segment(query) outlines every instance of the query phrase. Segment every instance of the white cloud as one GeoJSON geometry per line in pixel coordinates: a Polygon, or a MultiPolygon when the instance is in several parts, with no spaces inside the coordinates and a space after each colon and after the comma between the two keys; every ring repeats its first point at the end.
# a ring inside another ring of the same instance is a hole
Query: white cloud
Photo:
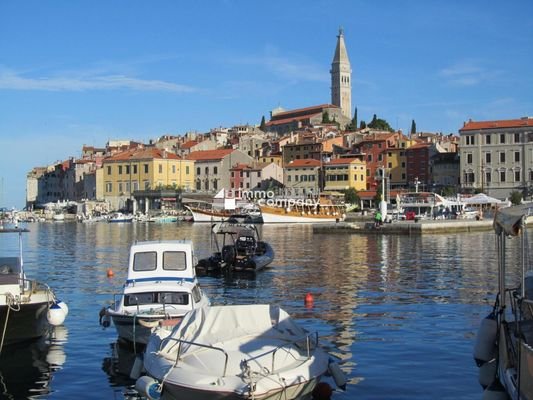
{"type": "Polygon", "coordinates": [[[158,80],[147,80],[116,74],[87,75],[86,73],[68,73],[63,76],[43,77],[27,77],[22,74],[12,70],[6,69],[0,69],[0,89],[19,90],[56,91],[77,91],[100,90],[125,89],[141,91],[161,91],[181,93],[196,92],[195,88],[189,86],[158,80]]]}
{"type": "Polygon", "coordinates": [[[448,83],[460,86],[474,86],[494,78],[501,73],[497,71],[491,71],[481,66],[479,62],[474,60],[465,60],[440,70],[439,75],[445,79],[448,83]]]}

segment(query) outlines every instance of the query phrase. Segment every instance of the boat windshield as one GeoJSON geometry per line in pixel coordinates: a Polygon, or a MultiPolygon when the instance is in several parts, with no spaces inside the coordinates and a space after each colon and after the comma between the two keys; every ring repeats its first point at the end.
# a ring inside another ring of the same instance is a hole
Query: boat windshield
{"type": "Polygon", "coordinates": [[[127,306],[145,305],[156,304],[164,304],[187,305],[189,304],[189,293],[185,292],[141,292],[143,293],[126,294],[124,298],[124,305],[127,306]]]}

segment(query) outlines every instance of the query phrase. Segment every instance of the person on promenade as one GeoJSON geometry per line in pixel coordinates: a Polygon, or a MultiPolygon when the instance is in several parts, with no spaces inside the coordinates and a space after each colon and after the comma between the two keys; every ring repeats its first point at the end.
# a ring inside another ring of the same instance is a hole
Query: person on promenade
{"type": "Polygon", "coordinates": [[[375,215],[375,227],[377,227],[381,226],[382,220],[382,216],[380,212],[381,211],[377,211],[375,215]]]}

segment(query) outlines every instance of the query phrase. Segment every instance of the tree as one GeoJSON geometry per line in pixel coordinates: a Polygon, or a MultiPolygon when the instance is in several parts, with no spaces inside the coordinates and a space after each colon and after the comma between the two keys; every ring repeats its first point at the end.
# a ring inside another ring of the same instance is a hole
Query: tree
{"type": "Polygon", "coordinates": [[[372,121],[368,125],[369,128],[380,130],[388,131],[392,132],[393,130],[388,123],[388,122],[382,119],[377,118],[377,114],[374,114],[372,121]]]}
{"type": "Polygon", "coordinates": [[[329,117],[329,113],[326,111],[324,111],[322,115],[322,123],[330,123],[331,121],[329,117]]]}
{"type": "Polygon", "coordinates": [[[262,116],[261,123],[260,122],[260,127],[259,127],[263,132],[266,131],[266,125],[265,118],[266,117],[262,116]]]}
{"type": "Polygon", "coordinates": [[[360,123],[360,129],[365,129],[367,126],[365,121],[363,119],[360,123]]]}
{"type": "Polygon", "coordinates": [[[412,134],[410,135],[416,134],[416,124],[414,118],[412,121],[410,133],[412,134]]]}
{"type": "Polygon", "coordinates": [[[517,205],[521,204],[522,198],[522,193],[518,191],[512,191],[510,194],[510,200],[513,205],[517,205]]]}
{"type": "Polygon", "coordinates": [[[354,111],[354,115],[352,119],[350,124],[345,127],[349,130],[351,130],[353,131],[357,130],[357,106],[354,111]]]}
{"type": "Polygon", "coordinates": [[[358,205],[360,201],[360,200],[359,196],[357,192],[354,188],[351,188],[344,190],[345,202],[351,204],[358,205]]]}

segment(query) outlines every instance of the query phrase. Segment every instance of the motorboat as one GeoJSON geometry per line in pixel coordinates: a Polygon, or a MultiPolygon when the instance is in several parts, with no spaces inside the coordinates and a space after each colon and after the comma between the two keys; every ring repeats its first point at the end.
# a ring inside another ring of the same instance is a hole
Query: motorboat
{"type": "Polygon", "coordinates": [[[115,212],[108,218],[108,222],[111,223],[128,223],[133,221],[134,219],[134,215],[130,214],[126,214],[119,212],[115,212]]]}
{"type": "Polygon", "coordinates": [[[487,317],[483,319],[479,328],[474,349],[474,358],[479,368],[479,381],[485,391],[483,398],[498,399],[529,400],[533,399],[533,267],[529,258],[528,245],[527,218],[533,215],[533,204],[500,208],[495,214],[493,225],[496,236],[496,242],[498,266],[498,291],[492,310],[487,317]],[[509,241],[519,241],[517,245],[512,247],[517,251],[510,252],[508,248],[509,241]]]}
{"type": "Polygon", "coordinates": [[[4,346],[35,339],[45,336],[52,326],[57,326],[63,323],[68,313],[68,308],[65,303],[57,299],[53,291],[47,284],[34,280],[28,279],[25,274],[22,253],[22,234],[30,231],[28,229],[16,227],[10,228],[0,226],[0,234],[18,234],[19,253],[15,256],[0,257],[0,353],[4,346]]]}
{"type": "Polygon", "coordinates": [[[146,344],[153,328],[162,324],[167,325],[174,325],[190,310],[209,305],[209,300],[200,287],[194,267],[195,261],[192,242],[188,240],[166,240],[164,241],[148,241],[135,243],[131,246],[129,255],[127,279],[123,287],[123,292],[115,295],[113,303],[100,311],[100,323],[104,326],[109,326],[112,320],[119,337],[133,343],[146,344]]]}
{"type": "Polygon", "coordinates": [[[197,273],[218,273],[224,271],[251,271],[255,272],[264,268],[272,262],[274,257],[275,253],[271,245],[261,239],[256,225],[252,224],[226,223],[217,223],[212,226],[211,233],[215,250],[213,254],[207,258],[200,260],[196,266],[197,273]]]}
{"type": "Polygon", "coordinates": [[[266,304],[253,305],[237,305],[215,306],[196,309],[186,315],[180,324],[169,330],[163,328],[155,330],[146,348],[143,366],[148,374],[137,379],[136,390],[152,399],[159,393],[165,398],[204,400],[227,399],[296,399],[311,393],[323,375],[329,372],[335,375],[338,386],[345,387],[344,377],[338,365],[318,343],[318,334],[308,332],[300,326],[280,307],[266,304]]]}

